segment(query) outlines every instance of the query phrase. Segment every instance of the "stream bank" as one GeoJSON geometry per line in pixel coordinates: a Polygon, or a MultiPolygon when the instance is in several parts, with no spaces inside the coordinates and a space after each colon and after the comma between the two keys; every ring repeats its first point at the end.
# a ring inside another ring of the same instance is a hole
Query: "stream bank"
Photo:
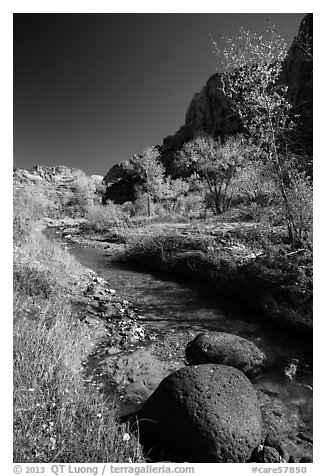
{"type": "Polygon", "coordinates": [[[268,232],[264,229],[260,229],[256,223],[234,223],[212,222],[208,220],[188,223],[153,223],[138,225],[113,226],[106,231],[100,233],[88,228],[85,219],[52,220],[51,226],[59,226],[67,242],[106,250],[107,254],[120,260],[142,266],[207,283],[213,286],[220,296],[237,301],[253,312],[257,313],[265,320],[272,321],[281,330],[286,329],[312,338],[313,322],[312,256],[311,251],[300,249],[293,251],[284,242],[284,230],[280,227],[275,227],[268,232]],[[269,245],[262,244],[267,240],[269,245]]]}
{"type": "MultiPolygon", "coordinates": [[[[273,365],[254,385],[258,395],[264,423],[264,436],[273,431],[286,448],[287,453],[297,461],[303,456],[312,456],[312,369],[311,348],[304,339],[285,331],[281,332],[270,323],[262,323],[258,316],[247,312],[227,299],[223,302],[209,286],[185,279],[173,278],[161,273],[150,273],[143,268],[125,263],[115,263],[113,258],[122,245],[102,241],[99,247],[94,248],[77,245],[68,229],[61,229],[56,235],[60,241],[64,240],[71,253],[85,266],[92,269],[116,291],[120,304],[124,301],[131,303],[144,332],[133,341],[120,338],[114,342],[103,337],[95,345],[94,350],[85,363],[85,372],[88,378],[93,380],[102,392],[110,394],[115,393],[120,402],[121,414],[125,415],[139,409],[161,380],[175,370],[186,365],[185,354],[185,345],[203,330],[217,330],[237,334],[257,344],[268,356],[273,365]]],[[[93,298],[100,303],[92,309],[103,314],[99,316],[102,320],[110,310],[110,306],[103,306],[103,301],[93,298]]],[[[119,315],[128,314],[126,309],[119,315]]]]}

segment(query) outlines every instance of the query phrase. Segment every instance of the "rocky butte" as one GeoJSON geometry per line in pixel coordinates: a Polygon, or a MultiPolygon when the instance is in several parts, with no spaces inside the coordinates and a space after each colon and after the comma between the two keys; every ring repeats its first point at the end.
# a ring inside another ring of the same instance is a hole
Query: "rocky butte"
{"type": "MultiPolygon", "coordinates": [[[[173,160],[174,154],[187,142],[193,139],[198,133],[206,133],[216,138],[231,135],[241,131],[242,126],[240,118],[232,111],[223,90],[220,72],[210,77],[204,87],[193,98],[186,113],[185,124],[174,134],[163,139],[163,144],[158,146],[166,172],[170,175],[175,175],[173,160]]],[[[312,156],[313,104],[313,63],[312,59],[313,47],[313,14],[307,14],[303,19],[300,25],[298,34],[294,39],[284,61],[280,82],[288,87],[288,98],[292,105],[294,112],[300,116],[295,142],[302,152],[309,156],[312,156]]],[[[134,174],[127,172],[122,163],[112,167],[103,179],[109,185],[106,198],[121,203],[134,199],[135,184],[137,183],[137,178],[134,174]]]]}
{"type": "Polygon", "coordinates": [[[76,201],[76,191],[78,194],[78,183],[81,178],[82,181],[89,180],[99,183],[103,180],[103,176],[93,175],[87,179],[83,171],[62,165],[53,167],[42,165],[35,165],[30,171],[18,168],[14,168],[13,173],[13,183],[15,193],[19,194],[23,191],[28,191],[30,197],[34,196],[34,203],[41,203],[44,207],[46,202],[51,208],[54,215],[60,215],[63,206],[72,206],[76,201]]]}

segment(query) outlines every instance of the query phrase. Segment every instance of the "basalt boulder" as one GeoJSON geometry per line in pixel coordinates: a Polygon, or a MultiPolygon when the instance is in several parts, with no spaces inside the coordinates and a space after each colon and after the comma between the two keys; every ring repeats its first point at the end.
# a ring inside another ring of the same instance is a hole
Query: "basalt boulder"
{"type": "Polygon", "coordinates": [[[265,354],[253,343],[243,338],[232,334],[220,332],[207,332],[197,335],[193,341],[189,342],[186,348],[186,358],[190,364],[197,364],[210,363],[221,364],[237,368],[247,375],[250,378],[257,376],[265,369],[267,360],[265,354]]]}
{"type": "Polygon", "coordinates": [[[262,431],[261,422],[261,415],[255,390],[247,377],[239,370],[228,366],[211,364],[184,367],[166,377],[145,403],[143,408],[139,415],[139,422],[141,431],[148,439],[174,451],[190,462],[246,462],[250,457],[253,451],[261,442],[262,431]]]}

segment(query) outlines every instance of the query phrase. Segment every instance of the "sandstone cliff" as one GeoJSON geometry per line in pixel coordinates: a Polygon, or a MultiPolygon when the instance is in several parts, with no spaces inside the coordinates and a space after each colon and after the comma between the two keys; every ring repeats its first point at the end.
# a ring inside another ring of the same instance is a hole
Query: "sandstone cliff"
{"type": "Polygon", "coordinates": [[[280,81],[288,87],[288,100],[292,103],[295,114],[299,115],[299,122],[298,133],[295,140],[298,141],[298,146],[305,151],[308,155],[312,155],[313,129],[313,15],[308,13],[304,18],[300,26],[298,35],[294,40],[285,59],[280,81]]]}
{"type": "Polygon", "coordinates": [[[17,195],[24,191],[35,197],[36,204],[38,201],[44,206],[48,206],[52,211],[53,215],[60,214],[63,208],[71,207],[75,203],[76,195],[78,192],[78,182],[83,182],[88,181],[91,183],[98,183],[104,178],[100,176],[95,176],[87,177],[82,171],[66,166],[58,166],[54,167],[46,166],[34,166],[31,170],[19,169],[14,169],[13,174],[13,181],[14,191],[17,195]]]}
{"type": "MultiPolygon", "coordinates": [[[[211,76],[201,91],[195,95],[191,102],[186,114],[185,124],[173,135],[166,137],[163,141],[162,154],[169,173],[173,173],[173,166],[172,162],[173,154],[186,142],[190,140],[198,133],[204,132],[215,137],[224,136],[241,131],[241,123],[239,119],[230,109],[222,88],[221,75],[217,73],[211,76]]],[[[301,22],[298,34],[294,40],[285,59],[280,82],[288,87],[288,99],[292,103],[295,113],[300,115],[300,121],[299,134],[301,146],[308,153],[312,153],[312,91],[313,87],[312,74],[312,56],[313,46],[312,42],[313,24],[313,14],[307,14],[301,22]]]]}
{"type": "MultiPolygon", "coordinates": [[[[209,78],[206,84],[199,93],[195,94],[186,113],[185,123],[175,134],[164,138],[161,153],[163,163],[169,175],[174,175],[173,156],[182,146],[186,142],[192,139],[196,134],[203,132],[217,138],[239,132],[242,126],[239,118],[230,108],[222,87],[221,74],[217,73],[209,78]]],[[[313,125],[312,118],[313,101],[312,59],[313,43],[313,14],[307,14],[302,21],[297,36],[294,40],[285,59],[281,75],[280,82],[288,87],[288,99],[292,103],[294,112],[300,115],[297,133],[294,140],[301,152],[312,155],[312,131],[313,125]]],[[[114,165],[105,177],[106,183],[116,182],[108,189],[107,198],[120,202],[126,199],[133,200],[133,179],[130,174],[126,174],[121,165],[114,165]],[[120,191],[124,190],[129,193],[120,196],[120,191]]]]}
{"type": "Polygon", "coordinates": [[[162,156],[168,173],[173,174],[173,154],[180,149],[184,143],[190,140],[201,131],[214,137],[218,137],[232,134],[241,131],[241,123],[239,117],[232,112],[229,106],[224,92],[220,74],[216,73],[209,78],[206,84],[201,91],[194,96],[186,113],[185,124],[174,134],[163,139],[162,156]]]}

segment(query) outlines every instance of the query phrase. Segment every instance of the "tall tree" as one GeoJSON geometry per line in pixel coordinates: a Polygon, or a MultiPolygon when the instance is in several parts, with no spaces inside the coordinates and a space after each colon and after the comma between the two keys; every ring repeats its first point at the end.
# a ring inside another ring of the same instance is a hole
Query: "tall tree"
{"type": "Polygon", "coordinates": [[[134,171],[143,181],[143,187],[147,197],[147,206],[148,216],[151,216],[152,212],[151,204],[154,199],[159,197],[164,181],[164,168],[160,160],[160,152],[153,146],[149,146],[142,153],[131,158],[128,163],[128,168],[134,171]]]}
{"type": "MultiPolygon", "coordinates": [[[[279,80],[283,62],[286,55],[286,42],[275,32],[275,27],[271,26],[268,30],[265,38],[240,28],[239,36],[231,37],[223,37],[220,45],[214,42],[215,51],[224,66],[224,90],[234,111],[239,114],[247,131],[253,139],[256,146],[255,154],[258,159],[263,161],[274,179],[283,207],[288,228],[289,238],[293,244],[301,240],[302,236],[302,227],[296,219],[297,214],[293,207],[293,202],[290,198],[296,188],[294,181],[298,176],[296,158],[289,153],[288,140],[289,132],[293,130],[294,126],[292,119],[291,106],[286,97],[287,89],[279,80]]],[[[307,180],[307,193],[310,194],[310,187],[307,180]]]]}
{"type": "Polygon", "coordinates": [[[235,177],[239,168],[243,163],[247,155],[247,146],[242,138],[229,138],[223,145],[220,140],[215,140],[211,137],[207,135],[202,135],[186,143],[176,157],[176,163],[181,170],[194,170],[206,185],[206,196],[207,202],[214,214],[221,214],[228,207],[228,192],[230,184],[235,177]]]}

